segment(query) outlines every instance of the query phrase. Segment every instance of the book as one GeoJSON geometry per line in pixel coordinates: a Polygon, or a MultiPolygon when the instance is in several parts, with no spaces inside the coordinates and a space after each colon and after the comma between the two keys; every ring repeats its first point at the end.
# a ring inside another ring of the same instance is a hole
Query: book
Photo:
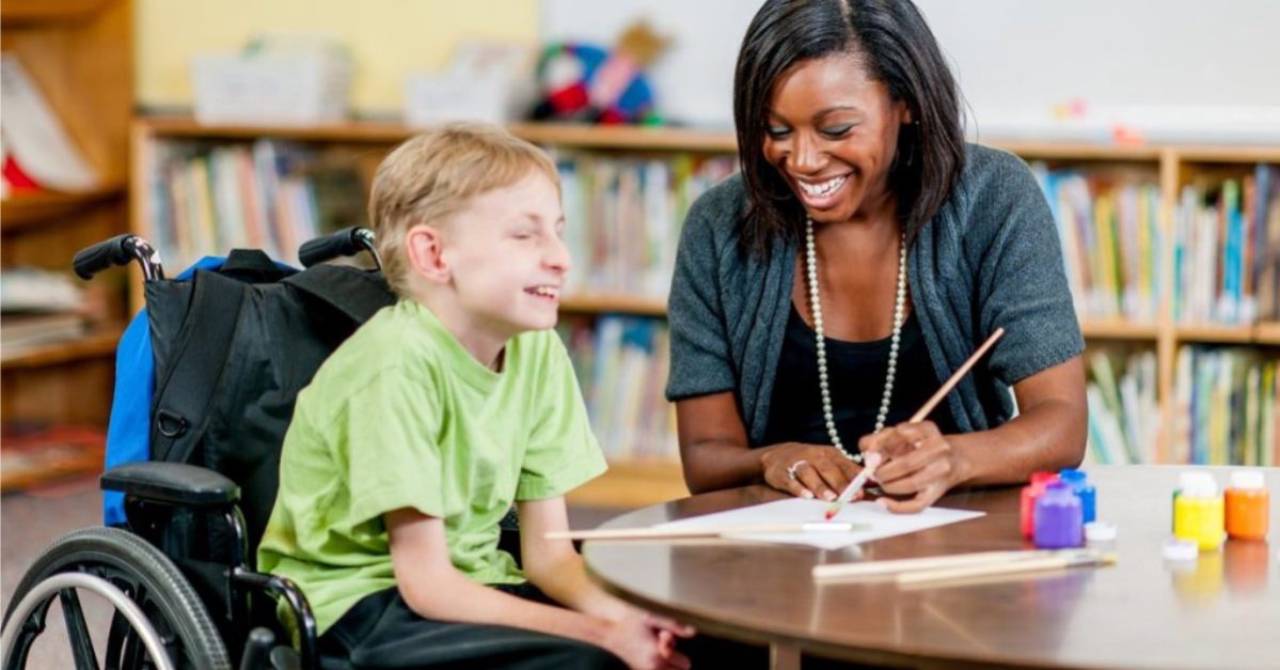
{"type": "Polygon", "coordinates": [[[4,111],[0,118],[0,131],[5,137],[6,165],[6,180],[12,175],[21,174],[33,184],[41,188],[68,191],[90,190],[99,184],[101,178],[73,143],[41,92],[16,55],[6,53],[0,56],[0,97],[4,102],[4,111]]]}
{"type": "Polygon", "coordinates": [[[1065,271],[1078,315],[1086,319],[1125,319],[1143,322],[1153,321],[1163,296],[1160,270],[1164,236],[1159,223],[1159,187],[1153,180],[1134,177],[1120,177],[1074,169],[1054,170],[1041,163],[1033,163],[1032,169],[1050,206],[1062,249],[1065,271]]]}
{"type": "Polygon", "coordinates": [[[1180,348],[1176,362],[1174,397],[1176,402],[1175,415],[1188,417],[1189,421],[1172,431],[1172,462],[1215,465],[1243,465],[1274,466],[1280,451],[1276,438],[1275,422],[1277,414],[1276,371],[1279,361],[1250,348],[1189,345],[1180,348]]]}
{"type": "Polygon", "coordinates": [[[1184,186],[1174,213],[1173,248],[1172,307],[1175,320],[1182,322],[1208,322],[1235,325],[1280,319],[1280,300],[1276,286],[1280,273],[1280,191],[1277,185],[1280,166],[1259,164],[1248,174],[1229,179],[1201,177],[1184,186]]]}

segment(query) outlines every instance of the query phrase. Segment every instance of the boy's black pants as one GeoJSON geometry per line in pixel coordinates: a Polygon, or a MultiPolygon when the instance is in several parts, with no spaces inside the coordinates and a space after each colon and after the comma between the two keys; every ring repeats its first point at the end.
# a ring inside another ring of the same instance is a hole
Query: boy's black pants
{"type": "MultiPolygon", "coordinates": [[[[626,668],[621,660],[603,649],[574,640],[511,627],[438,621],[421,618],[408,607],[396,587],[366,596],[341,617],[319,640],[323,669],[328,670],[384,670],[485,668],[511,670],[587,670],[626,668]]],[[[555,604],[535,587],[527,584],[494,587],[517,596],[546,604],[555,604]]]]}

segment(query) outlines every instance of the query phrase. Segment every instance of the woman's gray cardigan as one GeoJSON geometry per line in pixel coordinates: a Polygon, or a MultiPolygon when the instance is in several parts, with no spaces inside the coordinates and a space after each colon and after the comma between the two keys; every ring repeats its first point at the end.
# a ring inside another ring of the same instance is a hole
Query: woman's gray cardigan
{"type": "MultiPolygon", "coordinates": [[[[1022,379],[1082,353],[1083,341],[1066,280],[1059,240],[1046,199],[1026,164],[1009,153],[970,143],[960,182],[932,220],[923,226],[908,252],[909,290],[938,379],[945,380],[997,326],[1007,331],[991,353],[948,396],[949,407],[961,432],[984,430],[1000,425],[1013,415],[1014,404],[1008,388],[1022,379]]],[[[729,390],[734,393],[752,445],[759,446],[765,432],[777,364],[788,317],[797,251],[795,241],[779,239],[766,259],[740,251],[738,237],[746,200],[742,179],[735,175],[703,194],[690,209],[681,235],[669,304],[671,363],[666,395],[670,401],[729,390]]],[[[833,401],[839,403],[840,385],[856,383],[882,385],[883,378],[857,380],[835,379],[832,384],[833,401]]]]}

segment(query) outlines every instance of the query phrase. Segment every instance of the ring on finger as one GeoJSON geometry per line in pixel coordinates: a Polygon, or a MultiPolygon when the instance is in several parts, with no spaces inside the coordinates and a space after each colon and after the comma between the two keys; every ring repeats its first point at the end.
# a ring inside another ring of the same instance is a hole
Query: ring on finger
{"type": "Polygon", "coordinates": [[[793,481],[797,480],[797,476],[796,472],[799,467],[808,463],[806,459],[799,459],[788,466],[786,470],[788,477],[793,481]]]}

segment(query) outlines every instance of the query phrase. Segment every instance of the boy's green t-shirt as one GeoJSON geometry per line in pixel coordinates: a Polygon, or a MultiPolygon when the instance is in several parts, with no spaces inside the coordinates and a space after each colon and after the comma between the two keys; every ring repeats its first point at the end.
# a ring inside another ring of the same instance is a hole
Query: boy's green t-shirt
{"type": "Polygon", "coordinates": [[[602,473],[607,466],[591,429],[568,355],[554,331],[525,332],[507,343],[501,373],[481,365],[424,305],[406,299],[378,312],[321,366],[311,384],[301,392],[282,450],[279,493],[258,552],[258,569],[292,579],[308,598],[321,633],[363,597],[395,585],[384,513],[407,507],[444,520],[450,556],[455,567],[474,581],[488,584],[521,582],[525,579],[511,556],[497,548],[500,521],[514,501],[557,497],[602,473]]]}

